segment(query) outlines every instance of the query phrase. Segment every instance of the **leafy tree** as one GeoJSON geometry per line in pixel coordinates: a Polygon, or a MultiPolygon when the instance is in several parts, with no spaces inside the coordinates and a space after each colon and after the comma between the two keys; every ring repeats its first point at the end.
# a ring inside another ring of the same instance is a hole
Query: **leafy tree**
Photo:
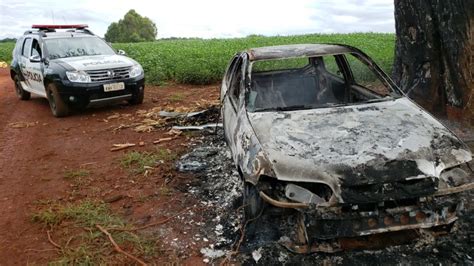
{"type": "Polygon", "coordinates": [[[132,9],[125,14],[124,18],[110,24],[107,31],[105,35],[105,39],[109,42],[137,42],[152,41],[156,39],[157,32],[157,28],[154,22],[149,19],[138,14],[135,10],[132,9]]]}

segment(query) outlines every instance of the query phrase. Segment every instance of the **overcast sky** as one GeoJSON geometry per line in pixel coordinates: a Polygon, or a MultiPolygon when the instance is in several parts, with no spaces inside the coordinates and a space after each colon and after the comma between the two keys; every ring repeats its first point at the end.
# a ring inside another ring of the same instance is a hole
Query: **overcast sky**
{"type": "Polygon", "coordinates": [[[134,9],[143,16],[147,16],[156,23],[158,30],[158,38],[173,37],[199,37],[206,38],[243,37],[251,34],[274,35],[283,35],[313,33],[381,32],[394,32],[393,0],[287,0],[283,1],[273,0],[241,0],[237,1],[187,0],[150,1],[142,0],[77,0],[73,2],[61,0],[0,0],[0,39],[7,37],[16,37],[35,24],[47,24],[51,23],[62,24],[85,23],[89,25],[90,29],[98,35],[103,36],[111,22],[118,21],[130,9],[134,9]]]}

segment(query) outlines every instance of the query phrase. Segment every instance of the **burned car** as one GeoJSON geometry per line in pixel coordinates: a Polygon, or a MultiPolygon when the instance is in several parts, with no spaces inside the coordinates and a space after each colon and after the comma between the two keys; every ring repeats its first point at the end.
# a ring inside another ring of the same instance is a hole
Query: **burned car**
{"type": "Polygon", "coordinates": [[[343,237],[357,237],[409,229],[428,228],[452,224],[462,207],[458,198],[460,192],[474,189],[472,155],[468,147],[446,127],[406,96],[382,70],[363,52],[353,47],[333,44],[303,44],[255,48],[235,55],[228,67],[222,83],[221,96],[225,138],[239,173],[244,181],[244,206],[247,219],[256,219],[265,206],[298,210],[298,244],[310,246],[318,241],[343,237]]]}

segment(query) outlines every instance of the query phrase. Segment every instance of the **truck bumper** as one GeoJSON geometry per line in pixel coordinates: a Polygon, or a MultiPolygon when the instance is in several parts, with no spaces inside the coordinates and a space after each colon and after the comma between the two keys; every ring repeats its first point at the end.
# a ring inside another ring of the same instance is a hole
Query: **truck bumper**
{"type": "Polygon", "coordinates": [[[94,105],[103,103],[114,102],[132,99],[145,88],[145,80],[143,76],[137,78],[124,80],[118,80],[96,83],[81,83],[65,82],[61,84],[58,84],[59,92],[63,100],[68,103],[86,105],[94,105]],[[123,82],[125,86],[124,90],[104,92],[104,84],[116,83],[123,82]]]}

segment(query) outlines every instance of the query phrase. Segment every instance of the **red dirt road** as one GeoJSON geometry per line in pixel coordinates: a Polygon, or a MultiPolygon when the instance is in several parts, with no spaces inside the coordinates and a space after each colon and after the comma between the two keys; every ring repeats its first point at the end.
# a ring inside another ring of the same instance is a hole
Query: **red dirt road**
{"type": "MultiPolygon", "coordinates": [[[[192,99],[214,99],[218,97],[217,86],[203,88],[175,86],[171,88],[148,87],[145,103],[139,106],[117,105],[92,109],[61,119],[53,117],[46,100],[34,96],[28,101],[21,101],[16,97],[8,69],[0,69],[0,252],[0,265],[4,265],[48,262],[55,257],[55,253],[47,239],[46,230],[36,223],[32,222],[32,216],[39,202],[49,200],[73,201],[84,198],[102,198],[117,194],[125,194],[132,199],[138,195],[149,195],[160,185],[168,174],[165,169],[159,169],[145,182],[129,183],[130,173],[120,167],[118,161],[124,152],[110,152],[113,143],[138,142],[142,141],[147,144],[134,150],[146,150],[155,147],[151,143],[166,132],[138,133],[130,129],[113,132],[112,129],[124,121],[109,121],[103,120],[116,113],[123,114],[134,114],[137,110],[146,109],[162,105],[179,103],[181,99],[167,101],[169,97],[179,92],[187,106],[192,99]],[[85,167],[92,172],[93,180],[90,186],[71,193],[73,185],[64,178],[65,172],[85,167]],[[16,128],[19,122],[29,122],[32,126],[16,128]]],[[[152,221],[157,210],[151,212],[152,206],[156,204],[156,200],[149,203],[133,203],[134,214],[130,216],[130,220],[138,219],[142,215],[152,213],[152,221]]],[[[179,139],[163,146],[171,149],[185,140],[179,139]]],[[[121,210],[121,203],[112,204],[113,209],[121,210]]],[[[182,206],[174,206],[178,211],[182,206]]],[[[61,239],[60,234],[54,237],[61,239]]]]}

